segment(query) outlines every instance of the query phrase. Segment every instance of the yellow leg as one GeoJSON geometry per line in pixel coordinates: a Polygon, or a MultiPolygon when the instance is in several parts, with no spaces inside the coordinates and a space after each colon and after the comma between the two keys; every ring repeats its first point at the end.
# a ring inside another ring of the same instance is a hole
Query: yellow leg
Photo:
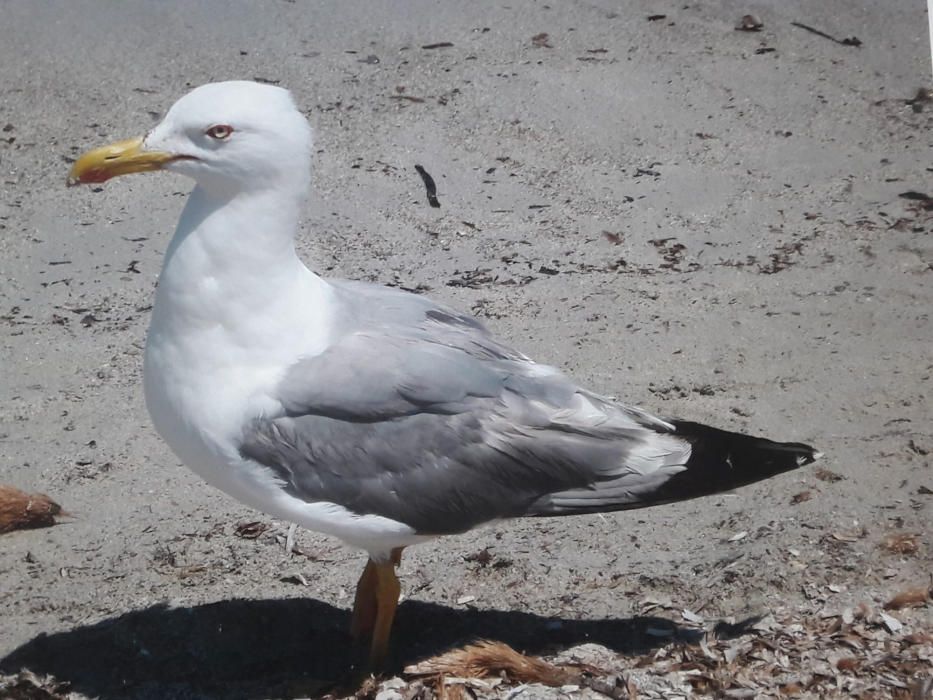
{"type": "Polygon", "coordinates": [[[375,565],[377,580],[377,591],[376,616],[370,649],[370,666],[375,669],[381,667],[387,655],[392,626],[399,599],[400,585],[395,572],[395,562],[391,561],[375,565]]]}
{"type": "Polygon", "coordinates": [[[351,634],[359,642],[370,641],[370,667],[379,668],[386,658],[392,625],[398,602],[400,587],[394,568],[400,564],[402,548],[392,550],[389,561],[378,563],[369,559],[357,585],[351,622],[351,634]]]}
{"type": "Polygon", "coordinates": [[[352,637],[360,643],[371,638],[375,623],[377,607],[376,591],[377,587],[377,579],[374,561],[369,560],[358,582],[355,595],[354,605],[352,613],[350,630],[352,637]]]}

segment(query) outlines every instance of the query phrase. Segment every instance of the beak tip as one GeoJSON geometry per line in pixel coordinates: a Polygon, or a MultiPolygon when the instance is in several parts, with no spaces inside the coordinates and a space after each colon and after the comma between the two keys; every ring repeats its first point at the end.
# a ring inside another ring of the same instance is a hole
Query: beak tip
{"type": "Polygon", "coordinates": [[[99,184],[120,175],[161,169],[163,165],[171,159],[171,155],[167,153],[142,150],[143,138],[135,138],[121,141],[86,152],[75,161],[66,179],[66,186],[71,187],[79,185],[99,184]]]}
{"type": "Polygon", "coordinates": [[[114,175],[98,167],[88,167],[80,170],[74,169],[69,173],[66,179],[66,186],[71,187],[94,184],[101,184],[110,179],[114,175]]]}

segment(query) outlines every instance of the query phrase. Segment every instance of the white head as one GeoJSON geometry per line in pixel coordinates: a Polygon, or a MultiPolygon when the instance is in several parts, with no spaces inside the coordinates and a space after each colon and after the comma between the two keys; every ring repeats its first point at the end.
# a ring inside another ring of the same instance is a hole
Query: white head
{"type": "Polygon", "coordinates": [[[75,163],[69,178],[71,184],[98,183],[122,174],[163,169],[192,177],[207,190],[229,193],[273,187],[307,188],[310,173],[311,131],[308,122],[296,107],[288,91],[274,86],[246,81],[233,81],[202,85],[175,102],[162,121],[143,138],[124,141],[89,152],[75,163]]]}

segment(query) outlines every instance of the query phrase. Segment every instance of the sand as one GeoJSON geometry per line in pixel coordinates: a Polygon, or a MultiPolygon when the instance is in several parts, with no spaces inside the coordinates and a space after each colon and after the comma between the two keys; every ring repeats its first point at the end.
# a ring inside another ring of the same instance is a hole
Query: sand
{"type": "MultiPolygon", "coordinates": [[[[408,550],[400,572],[404,589],[393,662],[396,668],[482,635],[540,655],[595,641],[623,656],[634,653],[633,628],[646,612],[681,623],[684,608],[712,620],[760,614],[806,616],[865,602],[876,607],[903,588],[927,584],[933,567],[931,387],[933,383],[933,221],[930,210],[932,102],[909,101],[931,82],[926,17],[919,2],[651,2],[380,3],[4,1],[0,15],[0,484],[46,493],[72,515],[55,527],[0,535],[0,669],[53,675],[79,697],[300,697],[340,677],[348,662],[348,607],[365,557],[313,532],[298,531],[295,552],[285,552],[286,527],[210,488],[180,464],[152,430],[142,399],[141,354],[161,258],[191,184],[168,173],[120,178],[100,188],[64,188],[69,162],[86,148],[144,132],[190,87],[216,79],[262,79],[290,88],[317,131],[314,184],[300,238],[301,253],[318,272],[414,289],[480,315],[500,335],[540,361],[558,365],[592,388],[662,414],[819,446],[826,456],[819,464],[727,495],[625,514],[503,523],[408,550]],[[429,206],[416,163],[436,180],[440,208],[429,206]],[[916,534],[916,551],[889,552],[885,537],[916,534]],[[746,12],[764,23],[757,33],[733,29],[746,12]],[[860,46],[840,43],[793,25],[794,20],[860,46]]],[[[896,613],[909,631],[930,628],[930,606],[896,613]]]]}

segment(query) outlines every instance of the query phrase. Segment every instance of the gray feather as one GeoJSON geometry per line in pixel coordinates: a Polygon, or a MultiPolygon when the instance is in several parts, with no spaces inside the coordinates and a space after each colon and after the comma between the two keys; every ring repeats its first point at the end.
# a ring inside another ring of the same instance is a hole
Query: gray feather
{"type": "Polygon", "coordinates": [[[668,462],[683,463],[690,448],[669,434],[671,426],[640,411],[611,403],[582,389],[556,370],[538,365],[492,338],[478,321],[419,297],[357,283],[337,288],[350,301],[342,338],[320,355],[297,362],[284,377],[277,393],[285,415],[260,418],[245,429],[240,453],[270,468],[291,494],[304,500],[335,502],[358,514],[378,514],[407,524],[424,534],[455,533],[493,519],[562,511],[561,500],[552,500],[552,494],[598,491],[599,484],[627,475],[633,485],[668,462]]]}

